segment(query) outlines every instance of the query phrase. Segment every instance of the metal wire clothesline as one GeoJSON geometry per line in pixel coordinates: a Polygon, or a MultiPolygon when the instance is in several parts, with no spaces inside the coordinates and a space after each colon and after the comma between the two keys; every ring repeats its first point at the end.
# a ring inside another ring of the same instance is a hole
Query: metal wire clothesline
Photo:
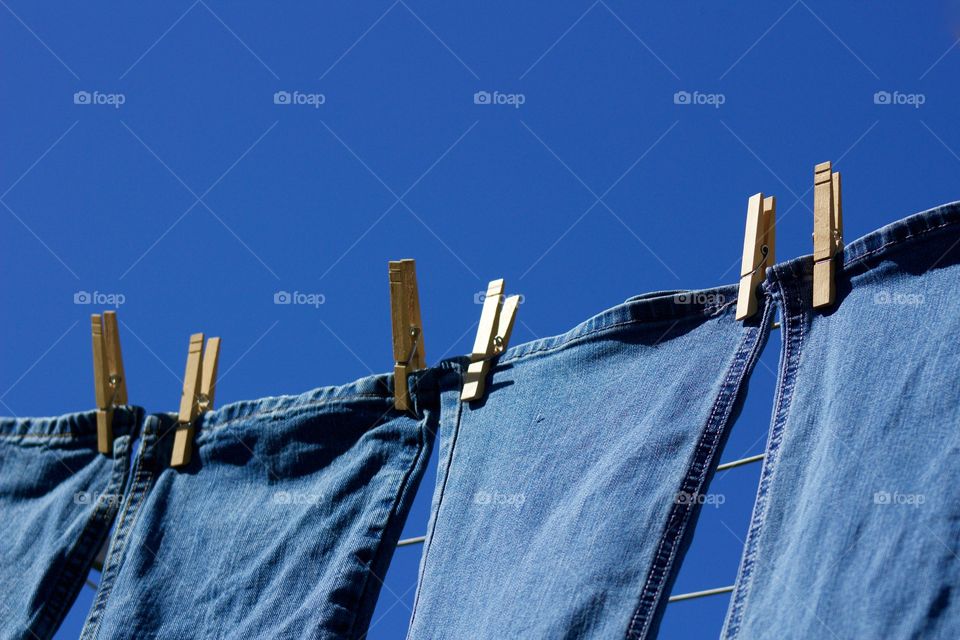
{"type": "MultiPolygon", "coordinates": [[[[728,586],[681,594],[673,595],[668,598],[668,602],[670,603],[733,592],[734,586],[730,585],[728,586]]],[[[734,468],[763,460],[765,456],[764,454],[758,454],[718,465],[717,471],[721,471],[734,468]]],[[[425,542],[426,536],[417,536],[401,540],[397,543],[397,547],[411,546],[425,542]]],[[[85,582],[87,586],[96,591],[98,588],[98,584],[87,578],[85,582]]],[[[95,562],[95,567],[102,571],[102,565],[97,568],[95,562]]]]}
{"type": "MultiPolygon", "coordinates": [[[[673,595],[667,599],[671,603],[703,597],[728,593],[734,589],[733,585],[728,586],[681,594],[673,595]]],[[[764,460],[765,454],[758,454],[756,455],[747,457],[718,465],[716,470],[721,471],[730,469],[764,460]]],[[[425,543],[426,536],[417,536],[401,540],[397,543],[396,547],[410,546],[425,543]]]]}

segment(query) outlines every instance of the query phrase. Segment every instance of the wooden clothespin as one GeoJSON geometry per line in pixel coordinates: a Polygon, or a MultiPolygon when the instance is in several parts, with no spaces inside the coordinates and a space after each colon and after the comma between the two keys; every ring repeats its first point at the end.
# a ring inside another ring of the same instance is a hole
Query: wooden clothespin
{"type": "Polygon", "coordinates": [[[194,421],[201,412],[213,409],[214,398],[221,338],[215,337],[208,339],[204,350],[204,334],[198,333],[190,336],[187,360],[182,393],[178,415],[178,423],[175,433],[171,461],[171,467],[179,467],[190,463],[192,455],[193,441],[195,433],[194,421]]]}
{"type": "Polygon", "coordinates": [[[757,287],[764,280],[766,268],[775,264],[775,236],[776,202],[774,195],[764,198],[762,192],[750,197],[748,201],[747,215],[736,316],[737,321],[751,317],[756,313],[758,305],[757,287]]]}
{"type": "Polygon", "coordinates": [[[842,207],[840,174],[832,171],[832,164],[828,161],[816,165],[814,177],[814,250],[813,289],[813,308],[827,307],[834,303],[836,290],[835,283],[835,266],[834,257],[843,248],[842,231],[842,207]]]}
{"type": "Polygon", "coordinates": [[[114,406],[127,404],[128,400],[116,312],[108,311],[101,315],[97,314],[91,315],[94,372],[95,380],[95,395],[97,407],[97,431],[98,451],[108,455],[112,453],[113,441],[112,419],[114,406]]]}
{"type": "Polygon", "coordinates": [[[461,395],[461,401],[472,401],[484,397],[486,379],[492,358],[507,349],[512,331],[520,298],[517,294],[504,300],[504,279],[499,279],[490,282],[484,299],[478,331],[470,358],[470,363],[467,370],[461,395]]]}
{"type": "Polygon", "coordinates": [[[411,405],[407,376],[412,372],[426,367],[426,362],[415,263],[412,259],[389,261],[389,271],[394,367],[394,405],[397,410],[407,411],[411,405]]]}

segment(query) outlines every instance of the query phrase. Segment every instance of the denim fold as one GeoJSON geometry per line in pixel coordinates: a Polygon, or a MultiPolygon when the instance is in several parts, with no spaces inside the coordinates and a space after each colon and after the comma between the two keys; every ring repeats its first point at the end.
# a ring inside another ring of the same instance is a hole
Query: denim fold
{"type": "Polygon", "coordinates": [[[127,486],[132,441],[136,436],[143,414],[142,408],[124,406],[114,409],[112,425],[115,437],[110,455],[98,454],[96,410],[48,418],[0,418],[0,590],[0,637],[30,640],[44,640],[53,636],[82,588],[92,565],[107,538],[127,486]]]}
{"type": "Polygon", "coordinates": [[[952,203],[900,220],[850,243],[837,258],[836,301],[830,308],[812,309],[812,259],[809,255],[772,267],[765,288],[782,313],[783,339],[778,387],[758,493],[735,588],[723,631],[722,638],[895,638],[954,639],[960,637],[960,511],[956,488],[960,482],[960,237],[960,203],[952,203]]]}
{"type": "Polygon", "coordinates": [[[147,417],[129,491],[112,538],[96,598],[81,638],[321,638],[352,639],[365,637],[380,588],[431,451],[437,417],[434,376],[422,371],[410,382],[418,395],[411,413],[394,410],[392,375],[372,376],[347,385],[319,389],[297,396],[282,396],[228,405],[197,420],[193,458],[182,468],[169,467],[176,416],[164,414],[147,417]]]}
{"type": "Polygon", "coordinates": [[[669,590],[689,541],[732,419],[740,408],[746,379],[769,332],[770,310],[764,298],[759,315],[744,323],[735,321],[736,286],[698,291],[659,292],[633,298],[584,322],[564,335],[538,340],[509,349],[493,364],[483,400],[459,403],[459,385],[441,389],[440,458],[431,519],[421,562],[418,591],[408,639],[451,639],[651,637],[655,633],[669,590]]]}

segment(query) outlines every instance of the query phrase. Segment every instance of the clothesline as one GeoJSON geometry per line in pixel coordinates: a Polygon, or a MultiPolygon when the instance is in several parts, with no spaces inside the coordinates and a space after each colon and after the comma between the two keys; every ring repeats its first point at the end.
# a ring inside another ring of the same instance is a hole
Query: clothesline
{"type": "MultiPolygon", "coordinates": [[[[667,598],[670,603],[731,592],[735,588],[731,584],[730,586],[722,587],[700,591],[674,595],[667,598]]],[[[718,465],[717,471],[721,471],[734,468],[763,460],[766,454],[758,454],[756,455],[747,457],[718,465]]],[[[399,547],[410,546],[424,543],[427,536],[423,535],[400,540],[396,546],[399,547]]],[[[96,591],[98,589],[98,585],[88,578],[85,585],[96,591]]],[[[102,570],[102,566],[97,568],[102,570]]]]}
{"type": "Polygon", "coordinates": [[[674,595],[668,598],[668,603],[670,603],[703,597],[733,592],[734,588],[734,584],[729,586],[700,591],[674,595]]]}
{"type": "MultiPolygon", "coordinates": [[[[717,471],[721,471],[764,460],[765,454],[758,454],[756,455],[747,457],[718,465],[717,471]]],[[[397,543],[397,547],[419,544],[424,542],[426,536],[417,536],[401,540],[397,543]]]]}
{"type": "MultiPolygon", "coordinates": [[[[729,586],[682,594],[673,595],[668,598],[669,603],[675,602],[732,592],[735,586],[731,585],[729,586]]],[[[98,589],[98,585],[88,578],[86,581],[86,585],[95,591],[98,589]]],[[[419,538],[413,538],[401,543],[412,544],[423,541],[423,536],[419,538]]]]}
{"type": "MultiPolygon", "coordinates": [[[[673,595],[668,598],[668,603],[676,602],[732,592],[734,585],[681,594],[673,595]]],[[[758,454],[756,455],[747,457],[718,465],[717,471],[721,471],[734,468],[761,461],[765,458],[765,454],[758,454]]],[[[427,537],[425,535],[408,538],[401,540],[397,543],[396,547],[410,546],[423,543],[427,537]]]]}
{"type": "MultiPolygon", "coordinates": [[[[729,586],[682,594],[677,594],[668,598],[668,602],[675,602],[702,597],[727,593],[733,590],[733,585],[729,586]]],[[[758,454],[756,455],[747,457],[718,465],[717,471],[721,471],[734,468],[763,460],[766,454],[758,454]]],[[[427,536],[423,535],[400,540],[396,546],[399,547],[410,546],[424,543],[427,536]]],[[[86,585],[94,590],[98,589],[98,584],[87,578],[86,585]]],[[[95,562],[95,568],[102,571],[102,565],[98,567],[95,562]]]]}

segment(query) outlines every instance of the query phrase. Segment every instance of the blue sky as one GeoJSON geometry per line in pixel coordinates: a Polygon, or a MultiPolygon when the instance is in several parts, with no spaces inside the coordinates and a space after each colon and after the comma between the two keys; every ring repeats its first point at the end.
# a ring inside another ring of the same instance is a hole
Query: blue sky
{"type": "MultiPolygon", "coordinates": [[[[654,7],[618,2],[452,4],[411,0],[356,3],[229,3],[207,0],[128,5],[2,0],[0,18],[5,98],[0,104],[4,149],[0,162],[0,257],[9,309],[1,323],[0,413],[50,416],[93,406],[88,316],[105,306],[74,303],[79,291],[119,305],[130,401],[153,411],[176,409],[188,335],[196,330],[223,337],[218,404],[342,383],[392,367],[387,260],[416,257],[428,361],[469,351],[480,309],[473,300],[491,278],[505,277],[508,291],[524,294],[513,343],[559,333],[630,296],[654,290],[709,287],[737,280],[747,197],[758,191],[778,196],[777,249],[780,260],[812,253],[812,166],[828,158],[844,176],[844,222],[847,241],[912,213],[959,198],[960,2],[862,3],[793,2],[675,3],[654,7]],[[322,305],[274,305],[278,291],[322,294],[322,305]]],[[[723,506],[706,508],[675,589],[677,593],[729,585],[735,576],[759,471],[756,465],[719,475],[710,491],[727,496],[723,506]]],[[[780,340],[775,334],[751,381],[748,402],[723,456],[727,460],[763,452],[780,340]]],[[[398,549],[369,638],[403,638],[415,584],[419,547],[398,549]]],[[[669,606],[661,637],[700,638],[718,634],[728,598],[719,596],[669,606]]],[[[407,536],[423,533],[434,476],[428,473],[407,527],[407,536]]],[[[75,638],[93,594],[86,588],[58,637],[75,638]]]]}

